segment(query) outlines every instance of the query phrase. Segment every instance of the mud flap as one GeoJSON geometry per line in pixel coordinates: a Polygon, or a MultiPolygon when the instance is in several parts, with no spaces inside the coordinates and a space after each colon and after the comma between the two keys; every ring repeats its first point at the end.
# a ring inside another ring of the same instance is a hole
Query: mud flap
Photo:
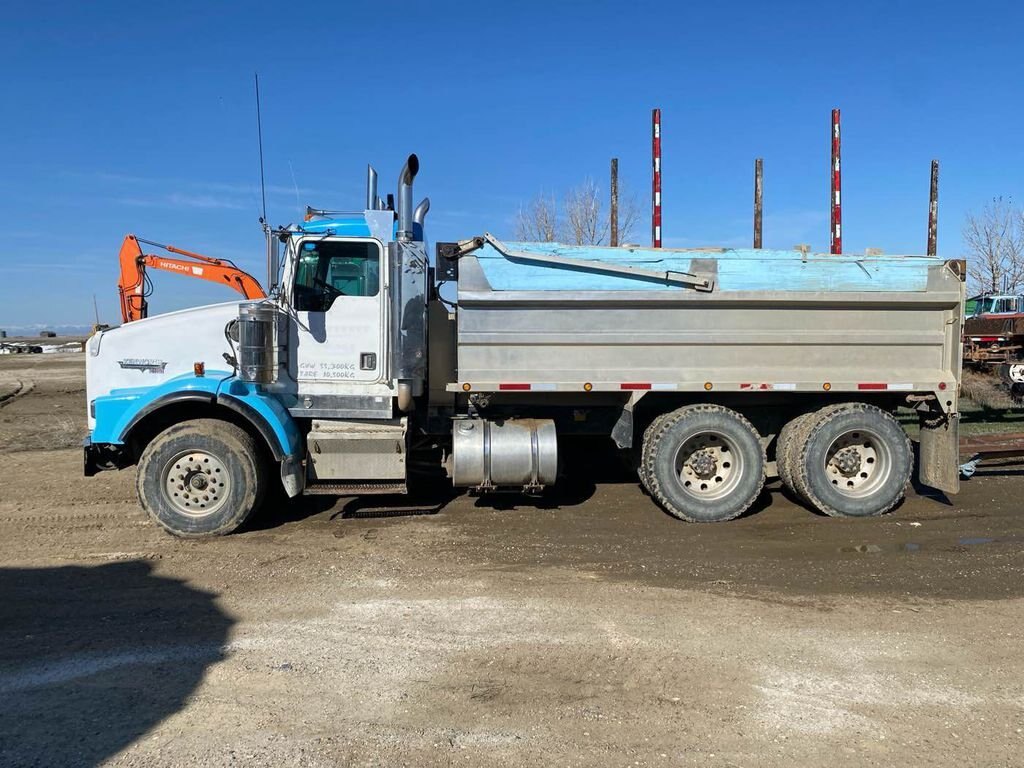
{"type": "Polygon", "coordinates": [[[955,416],[935,427],[928,427],[922,424],[920,431],[919,469],[918,478],[921,484],[934,488],[950,495],[958,493],[960,488],[958,420],[955,416]]]}
{"type": "Polygon", "coordinates": [[[628,449],[633,447],[634,433],[634,409],[637,403],[644,393],[633,392],[624,406],[611,432],[611,437],[619,449],[628,449]]]}
{"type": "Polygon", "coordinates": [[[294,457],[286,457],[281,462],[281,478],[284,489],[289,498],[294,498],[303,492],[305,485],[305,470],[301,460],[294,457]]]}

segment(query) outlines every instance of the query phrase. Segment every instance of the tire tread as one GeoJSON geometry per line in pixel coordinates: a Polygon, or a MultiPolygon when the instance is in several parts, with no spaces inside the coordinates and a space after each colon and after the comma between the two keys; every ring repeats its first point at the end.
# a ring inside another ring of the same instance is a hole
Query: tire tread
{"type": "Polygon", "coordinates": [[[682,407],[656,418],[645,433],[642,454],[642,471],[646,477],[650,494],[664,509],[677,518],[690,522],[704,522],[680,509],[667,498],[655,471],[655,463],[660,443],[668,431],[686,417],[696,413],[724,415],[735,420],[757,438],[761,453],[760,480],[754,493],[738,508],[729,516],[717,521],[724,521],[738,517],[748,510],[759,497],[765,481],[764,467],[766,460],[764,447],[755,428],[743,415],[721,405],[709,404],[696,404],[682,407]]]}
{"type": "Polygon", "coordinates": [[[135,482],[140,503],[151,519],[172,535],[184,538],[197,538],[224,535],[237,529],[262,505],[267,489],[266,477],[261,471],[261,452],[253,436],[237,425],[219,419],[205,418],[186,421],[170,427],[156,436],[143,450],[138,463],[135,482]],[[161,468],[153,466],[157,453],[166,445],[180,436],[190,432],[195,433],[197,437],[223,441],[240,454],[249,457],[252,463],[251,487],[245,488],[247,502],[237,513],[230,516],[215,528],[204,530],[188,530],[176,528],[154,511],[147,501],[145,483],[152,472],[159,472],[161,468]]]}
{"type": "MultiPolygon", "coordinates": [[[[892,423],[902,435],[903,444],[898,447],[912,456],[912,446],[909,437],[891,414],[876,406],[865,403],[851,402],[828,406],[814,413],[805,423],[799,446],[795,448],[795,455],[793,479],[794,489],[807,503],[819,511],[831,517],[847,517],[851,515],[828,505],[812,491],[809,482],[807,451],[808,446],[815,435],[828,425],[829,421],[838,415],[849,413],[870,413],[892,423]]],[[[909,470],[901,491],[885,504],[868,516],[878,516],[890,511],[897,506],[904,497],[906,486],[909,481],[909,470]]]]}

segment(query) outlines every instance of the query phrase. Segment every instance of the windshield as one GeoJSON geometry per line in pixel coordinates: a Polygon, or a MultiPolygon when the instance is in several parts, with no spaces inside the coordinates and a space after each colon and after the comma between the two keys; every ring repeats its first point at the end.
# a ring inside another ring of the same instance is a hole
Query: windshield
{"type": "Polygon", "coordinates": [[[984,314],[1012,314],[1018,312],[1019,300],[1019,296],[1007,296],[997,296],[979,297],[968,302],[968,314],[972,316],[984,314]],[[973,303],[973,312],[971,305],[973,303]]]}

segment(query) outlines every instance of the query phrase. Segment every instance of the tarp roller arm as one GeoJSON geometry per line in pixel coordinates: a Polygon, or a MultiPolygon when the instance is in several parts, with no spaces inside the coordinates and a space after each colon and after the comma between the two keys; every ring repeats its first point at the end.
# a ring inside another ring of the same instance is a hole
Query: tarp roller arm
{"type": "Polygon", "coordinates": [[[702,292],[711,292],[714,288],[714,280],[709,277],[678,271],[660,271],[625,265],[613,264],[595,260],[579,259],[562,256],[529,253],[511,249],[489,233],[485,233],[483,239],[506,258],[582,270],[642,279],[662,281],[668,284],[686,286],[702,292]]]}

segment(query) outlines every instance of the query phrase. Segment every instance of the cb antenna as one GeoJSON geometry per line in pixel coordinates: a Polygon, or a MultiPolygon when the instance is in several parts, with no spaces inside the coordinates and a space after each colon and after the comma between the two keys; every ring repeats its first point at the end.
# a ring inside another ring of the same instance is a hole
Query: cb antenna
{"type": "Polygon", "coordinates": [[[259,81],[258,72],[254,72],[257,119],[261,191],[262,215],[259,220],[266,238],[267,282],[267,291],[270,296],[276,295],[279,269],[279,255],[273,231],[267,220],[266,193],[262,136],[262,126],[259,81]]]}
{"type": "Polygon", "coordinates": [[[259,221],[266,229],[267,225],[266,194],[264,170],[264,162],[262,136],[261,109],[258,72],[254,73],[257,118],[259,157],[262,206],[262,216],[259,221]]]}

